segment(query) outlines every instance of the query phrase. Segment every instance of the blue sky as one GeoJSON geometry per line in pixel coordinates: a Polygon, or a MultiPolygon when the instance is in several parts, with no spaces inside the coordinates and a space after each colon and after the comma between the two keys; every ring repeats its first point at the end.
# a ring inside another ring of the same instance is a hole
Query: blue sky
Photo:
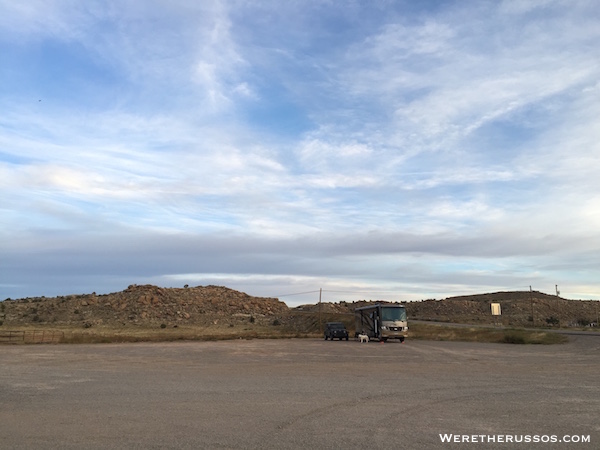
{"type": "Polygon", "coordinates": [[[134,283],[173,286],[218,284],[259,296],[278,296],[290,305],[317,301],[320,287],[326,301],[366,299],[410,300],[529,288],[553,294],[556,284],[565,298],[600,298],[600,29],[600,12],[595,1],[414,2],[318,1],[41,1],[0,2],[0,298],[119,291],[134,283]]]}

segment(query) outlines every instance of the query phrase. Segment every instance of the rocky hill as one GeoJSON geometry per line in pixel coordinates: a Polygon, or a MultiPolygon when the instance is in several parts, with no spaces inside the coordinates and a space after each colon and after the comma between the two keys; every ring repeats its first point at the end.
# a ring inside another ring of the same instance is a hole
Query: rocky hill
{"type": "Polygon", "coordinates": [[[600,301],[569,300],[535,291],[517,291],[515,292],[502,292],[449,298],[442,301],[433,300],[411,303],[407,306],[409,315],[414,319],[435,320],[451,322],[478,323],[487,323],[500,322],[505,325],[518,326],[560,326],[564,327],[585,326],[598,323],[600,301]],[[495,318],[491,314],[491,303],[499,303],[501,308],[501,315],[495,318]]]}
{"type": "Polygon", "coordinates": [[[80,325],[84,327],[91,327],[97,325],[159,325],[200,324],[205,325],[222,323],[226,321],[255,320],[263,321],[287,314],[289,310],[286,304],[274,298],[263,298],[255,297],[224,287],[216,286],[176,288],[163,288],[150,285],[131,285],[125,291],[103,295],[89,294],[64,296],[51,298],[41,297],[5,301],[0,304],[0,321],[7,325],[31,324],[80,325]]]}
{"type": "MultiPolygon", "coordinates": [[[[535,291],[509,291],[475,295],[452,297],[441,300],[428,300],[405,303],[409,320],[420,320],[461,323],[486,324],[501,323],[506,326],[525,327],[553,326],[572,327],[594,325],[598,325],[600,314],[600,301],[569,300],[535,291]],[[496,317],[491,314],[491,303],[499,303],[501,308],[501,315],[496,317]]],[[[355,308],[378,302],[386,303],[379,299],[378,301],[368,301],[325,303],[321,306],[321,314],[351,316],[355,308]]],[[[319,305],[303,305],[295,310],[318,313],[319,305]]]]}
{"type": "MultiPolygon", "coordinates": [[[[311,332],[319,330],[319,321],[342,320],[352,329],[354,309],[375,302],[367,301],[323,303],[292,308],[275,298],[254,297],[222,286],[203,286],[179,288],[165,288],[149,285],[132,285],[123,291],[104,295],[88,294],[48,298],[40,297],[0,301],[0,323],[5,327],[13,325],[55,325],[80,326],[86,328],[97,326],[131,326],[232,325],[242,322],[248,323],[285,325],[298,331],[311,332]]],[[[483,324],[501,323],[510,326],[583,326],[597,324],[600,312],[600,301],[569,300],[537,292],[501,292],[406,303],[409,320],[427,320],[449,322],[483,324]],[[502,312],[500,317],[491,316],[491,303],[500,303],[502,312]]]]}

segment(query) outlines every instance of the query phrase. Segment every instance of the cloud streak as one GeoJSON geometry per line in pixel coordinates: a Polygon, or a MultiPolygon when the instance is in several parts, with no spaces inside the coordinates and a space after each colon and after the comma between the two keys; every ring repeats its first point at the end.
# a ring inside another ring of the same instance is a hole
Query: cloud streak
{"type": "Polygon", "coordinates": [[[366,5],[350,2],[344,8],[316,0],[299,5],[268,2],[151,2],[105,2],[2,3],[0,48],[7,60],[0,71],[0,297],[59,294],[75,290],[105,292],[133,283],[217,282],[261,296],[324,287],[368,296],[369,290],[409,299],[482,291],[563,285],[562,292],[571,297],[600,297],[600,288],[591,271],[600,247],[599,182],[595,170],[600,152],[597,119],[599,114],[598,13],[593,2],[484,2],[472,8],[457,2],[434,6],[408,3],[366,5]]]}

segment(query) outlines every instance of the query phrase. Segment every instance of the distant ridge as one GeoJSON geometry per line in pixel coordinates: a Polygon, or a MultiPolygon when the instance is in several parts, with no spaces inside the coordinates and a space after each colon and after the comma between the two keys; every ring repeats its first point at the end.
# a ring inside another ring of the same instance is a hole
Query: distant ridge
{"type": "MultiPolygon", "coordinates": [[[[585,326],[592,324],[598,324],[600,312],[600,301],[594,300],[570,300],[536,291],[508,291],[500,292],[470,295],[456,296],[440,300],[428,300],[409,302],[405,303],[409,320],[420,320],[474,324],[495,324],[500,323],[507,326],[523,327],[556,326],[570,327],[585,326]],[[491,303],[499,303],[501,307],[501,315],[496,317],[491,315],[491,303]]],[[[321,307],[321,312],[328,314],[334,313],[351,315],[356,307],[364,306],[370,302],[364,300],[355,302],[324,303],[321,307]]],[[[318,305],[302,305],[295,310],[318,312],[318,305]]]]}
{"type": "MultiPolygon", "coordinates": [[[[123,291],[104,295],[88,294],[53,297],[36,297],[0,302],[0,321],[4,326],[17,325],[63,325],[89,327],[105,325],[110,326],[159,326],[233,324],[242,322],[271,323],[275,322],[299,328],[319,329],[318,323],[314,319],[319,312],[324,320],[329,320],[337,315],[352,327],[354,309],[372,302],[365,300],[350,302],[344,301],[305,305],[292,309],[277,298],[256,297],[222,286],[204,286],[177,288],[164,288],[151,285],[132,285],[123,291]]],[[[481,324],[501,323],[508,326],[586,326],[599,323],[600,301],[580,300],[569,300],[535,291],[508,291],[451,297],[441,300],[426,300],[406,303],[409,320],[421,320],[481,324]],[[491,303],[500,303],[502,315],[495,317],[491,315],[491,303]]]]}

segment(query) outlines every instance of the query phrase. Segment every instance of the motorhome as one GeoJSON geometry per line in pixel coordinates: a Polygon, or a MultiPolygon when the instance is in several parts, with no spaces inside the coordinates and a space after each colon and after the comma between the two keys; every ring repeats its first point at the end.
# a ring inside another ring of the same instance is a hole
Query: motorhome
{"type": "Polygon", "coordinates": [[[355,337],[362,333],[368,335],[370,339],[374,340],[385,341],[389,339],[399,339],[402,343],[408,335],[408,328],[406,310],[404,306],[399,304],[394,304],[379,303],[355,309],[355,337]]]}

